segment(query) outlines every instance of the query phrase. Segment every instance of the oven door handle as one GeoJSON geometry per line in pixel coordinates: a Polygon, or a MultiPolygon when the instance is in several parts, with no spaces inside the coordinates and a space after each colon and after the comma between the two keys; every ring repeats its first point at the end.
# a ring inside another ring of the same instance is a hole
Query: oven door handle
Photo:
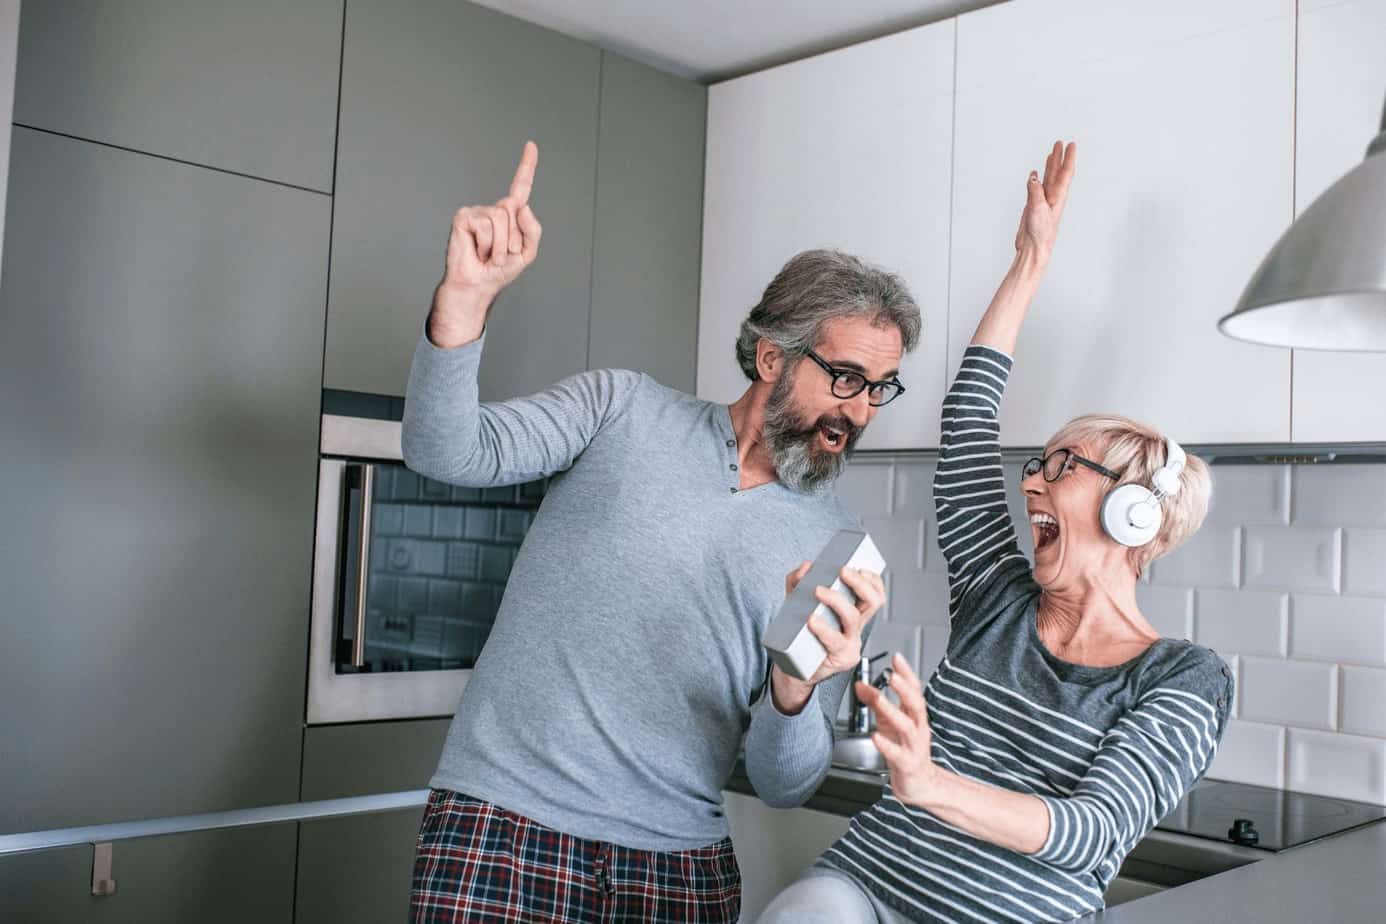
{"type": "MultiPolygon", "coordinates": [[[[373,487],[376,466],[372,463],[349,463],[348,469],[355,469],[359,474],[357,481],[359,485],[357,519],[358,528],[356,556],[355,593],[353,620],[354,630],[351,647],[351,666],[359,669],[365,665],[366,630],[367,622],[367,600],[370,558],[373,487]]],[[[348,478],[346,483],[351,483],[352,479],[348,478]]]]}

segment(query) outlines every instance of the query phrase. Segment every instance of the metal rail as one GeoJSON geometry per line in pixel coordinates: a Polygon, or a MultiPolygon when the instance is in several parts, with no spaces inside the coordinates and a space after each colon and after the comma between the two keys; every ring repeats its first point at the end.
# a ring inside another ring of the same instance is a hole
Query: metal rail
{"type": "Polygon", "coordinates": [[[429,790],[407,791],[267,806],[218,812],[0,835],[0,856],[69,846],[102,844],[116,841],[181,833],[331,818],[425,806],[429,790]]]}

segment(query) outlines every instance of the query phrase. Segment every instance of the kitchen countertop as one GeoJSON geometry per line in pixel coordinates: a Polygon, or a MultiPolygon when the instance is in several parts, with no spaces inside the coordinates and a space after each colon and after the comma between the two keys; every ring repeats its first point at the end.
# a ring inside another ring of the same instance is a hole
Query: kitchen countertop
{"type": "Polygon", "coordinates": [[[1307,922],[1380,922],[1386,919],[1386,823],[1378,822],[1346,833],[1271,855],[1266,859],[1084,917],[1079,921],[1109,924],[1144,924],[1148,922],[1256,922],[1260,924],[1303,924],[1307,922]]]}
{"type": "MultiPolygon", "coordinates": [[[[1172,920],[1211,924],[1254,921],[1258,924],[1304,924],[1308,922],[1386,922],[1386,822],[1380,822],[1272,855],[1256,862],[1080,918],[1078,924],[1167,924],[1172,920]]],[[[850,816],[878,799],[882,781],[878,775],[833,769],[815,795],[804,805],[808,808],[850,816]]],[[[725,789],[747,795],[756,795],[739,761],[725,789]]]]}

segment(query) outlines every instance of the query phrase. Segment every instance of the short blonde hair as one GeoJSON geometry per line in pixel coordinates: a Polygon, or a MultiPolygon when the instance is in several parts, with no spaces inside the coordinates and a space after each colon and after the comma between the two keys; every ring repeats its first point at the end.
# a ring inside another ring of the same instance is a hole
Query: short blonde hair
{"type": "MultiPolygon", "coordinates": [[[[1112,490],[1120,484],[1135,483],[1149,487],[1154,473],[1165,464],[1167,448],[1165,438],[1159,431],[1128,418],[1116,415],[1085,415],[1072,420],[1051,437],[1044,450],[1046,455],[1055,449],[1083,447],[1098,457],[1097,461],[1120,476],[1119,482],[1110,486],[1112,490]]],[[[1207,464],[1190,453],[1180,477],[1180,489],[1176,495],[1162,500],[1163,520],[1155,539],[1146,545],[1130,549],[1130,558],[1138,574],[1151,562],[1176,548],[1196,532],[1205,518],[1211,497],[1212,480],[1207,464]]]]}

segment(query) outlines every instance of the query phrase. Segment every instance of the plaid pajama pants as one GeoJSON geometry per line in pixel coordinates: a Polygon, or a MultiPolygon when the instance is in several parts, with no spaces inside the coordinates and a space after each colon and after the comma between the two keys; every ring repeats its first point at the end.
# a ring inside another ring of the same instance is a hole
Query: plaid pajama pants
{"type": "Polygon", "coordinates": [[[651,922],[687,924],[734,924],[740,911],[740,875],[729,839],[695,850],[668,852],[640,850],[566,835],[495,805],[452,791],[432,790],[420,829],[411,896],[411,920],[416,924],[453,924],[478,921],[524,922],[528,924],[651,922]]]}

